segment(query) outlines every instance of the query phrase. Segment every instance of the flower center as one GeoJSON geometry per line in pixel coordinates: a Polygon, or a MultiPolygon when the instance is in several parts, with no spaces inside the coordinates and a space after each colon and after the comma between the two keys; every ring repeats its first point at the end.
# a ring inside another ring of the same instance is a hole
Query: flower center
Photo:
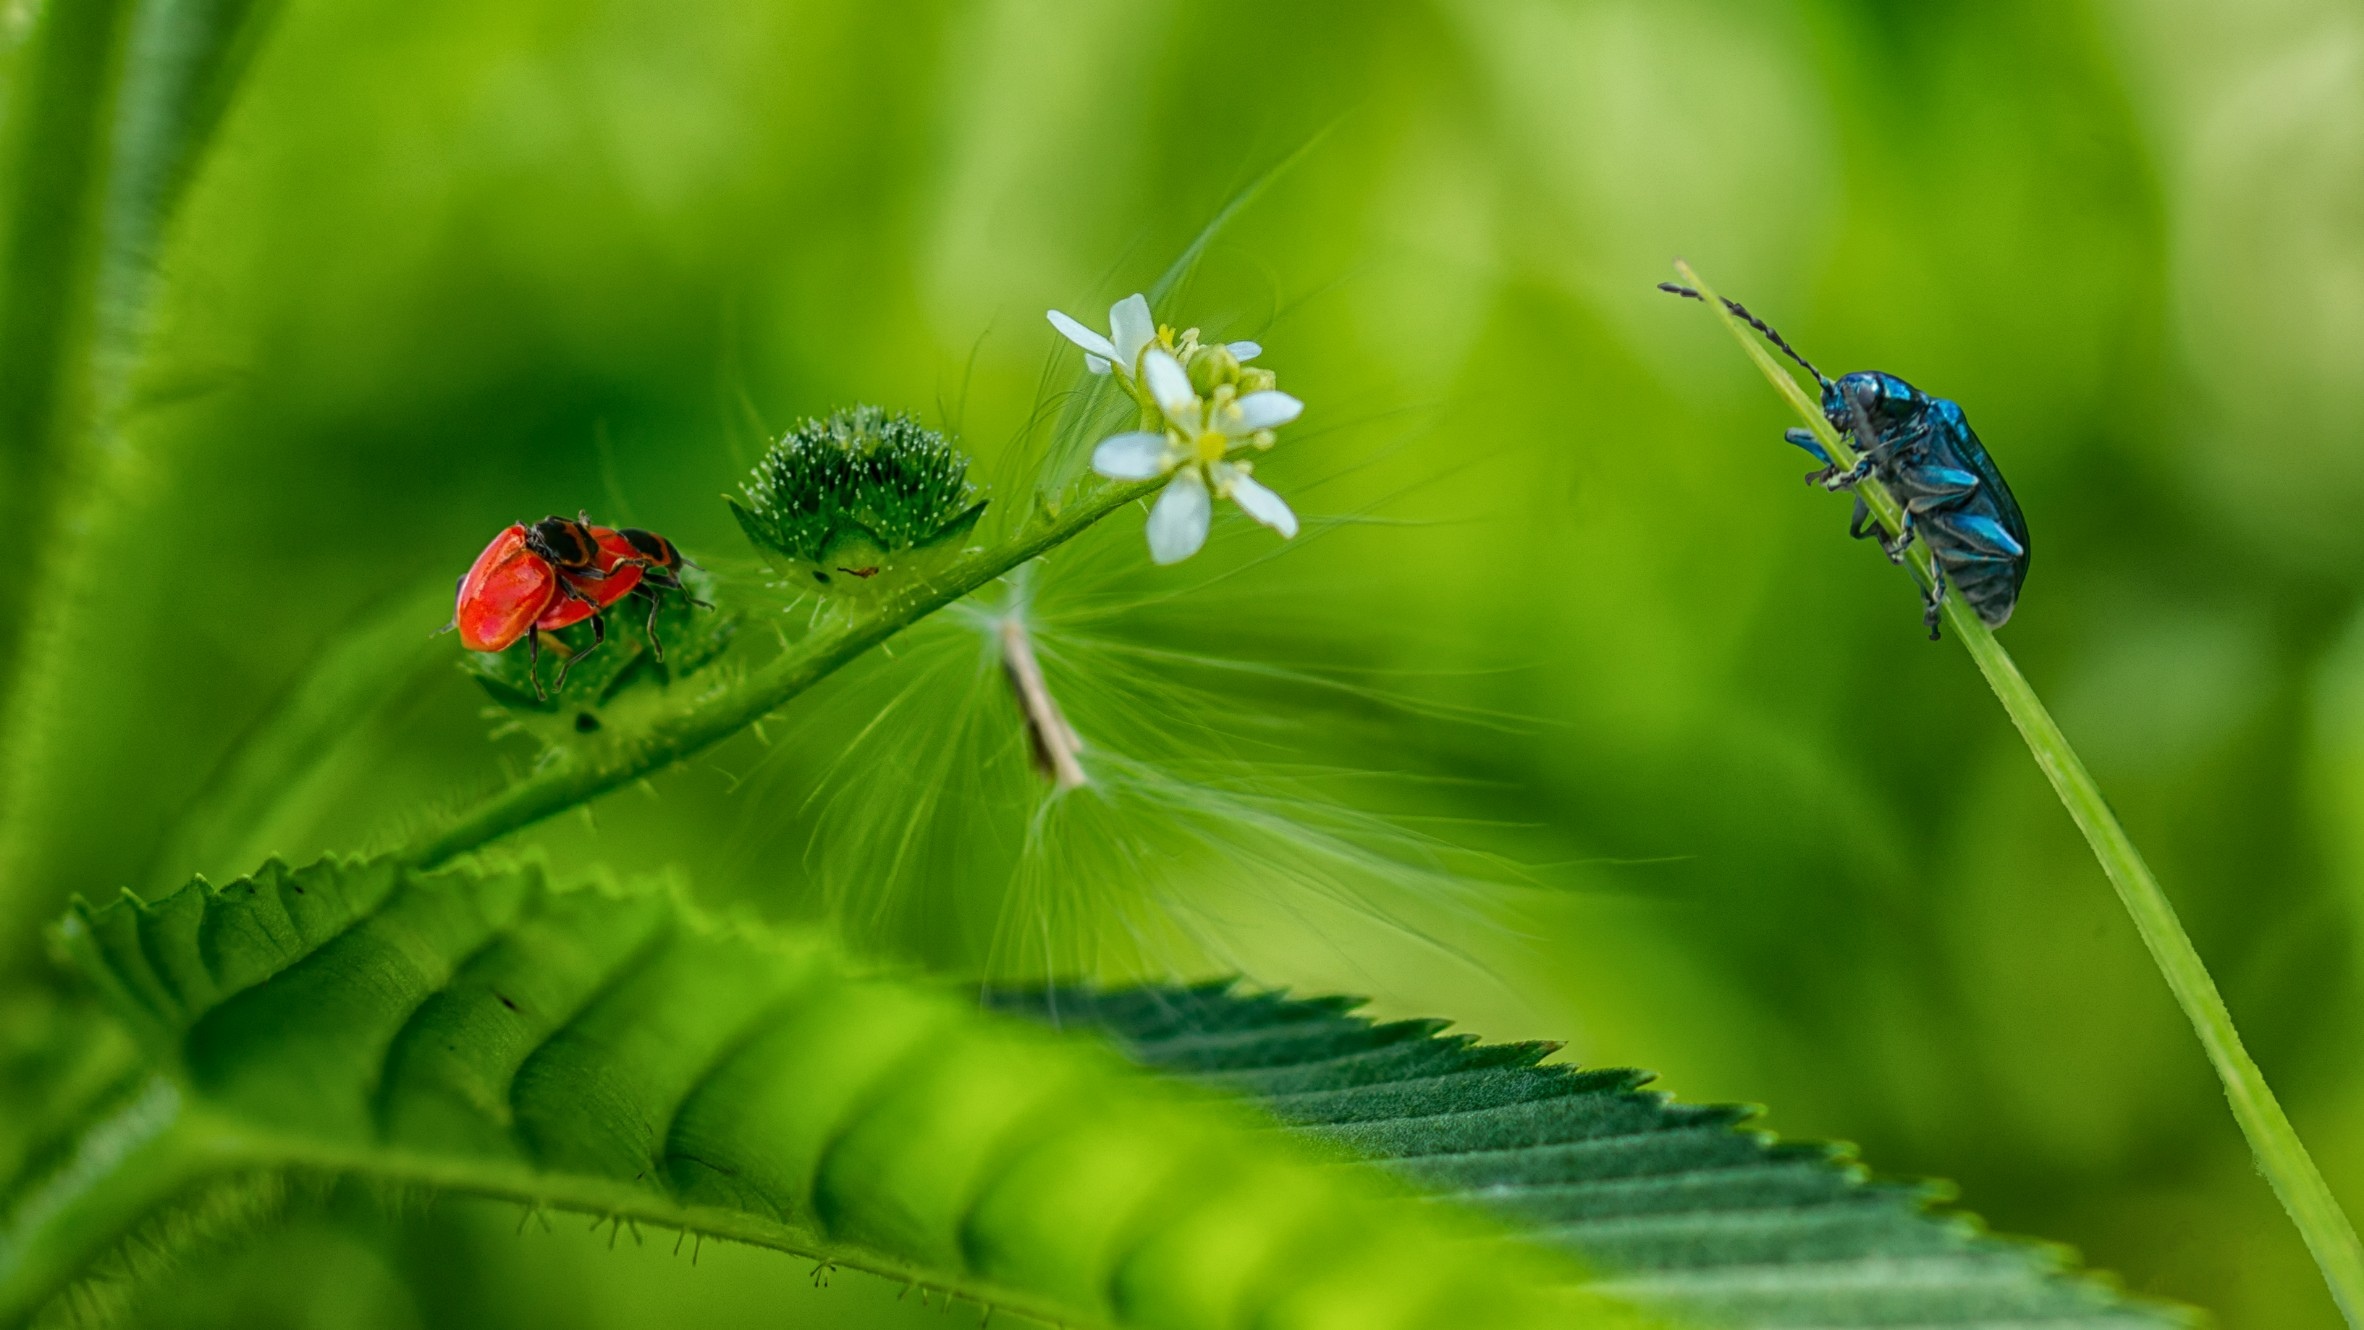
{"type": "Polygon", "coordinates": [[[1210,463],[1222,460],[1226,454],[1229,440],[1222,433],[1212,430],[1203,430],[1198,433],[1192,441],[1193,460],[1204,463],[1210,463]]]}

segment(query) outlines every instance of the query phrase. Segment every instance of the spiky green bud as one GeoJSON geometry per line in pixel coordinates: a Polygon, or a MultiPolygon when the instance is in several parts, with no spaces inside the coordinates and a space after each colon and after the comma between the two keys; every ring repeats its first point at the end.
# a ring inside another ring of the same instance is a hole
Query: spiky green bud
{"type": "Polygon", "coordinates": [[[968,460],[943,434],[925,427],[908,415],[865,405],[801,423],[767,451],[731,507],[744,533],[762,550],[813,569],[817,581],[829,585],[835,572],[850,572],[866,579],[889,556],[955,541],[972,529],[985,506],[967,479],[968,460]]]}

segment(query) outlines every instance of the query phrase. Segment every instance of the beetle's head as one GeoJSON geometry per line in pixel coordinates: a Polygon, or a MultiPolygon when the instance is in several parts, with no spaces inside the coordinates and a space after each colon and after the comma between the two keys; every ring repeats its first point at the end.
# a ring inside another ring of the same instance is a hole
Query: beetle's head
{"type": "Polygon", "coordinates": [[[1834,428],[1843,434],[1851,432],[1859,417],[1876,432],[1887,425],[1904,419],[1916,409],[1919,395],[1909,384],[1893,375],[1876,371],[1853,372],[1823,384],[1821,409],[1834,428]]]}

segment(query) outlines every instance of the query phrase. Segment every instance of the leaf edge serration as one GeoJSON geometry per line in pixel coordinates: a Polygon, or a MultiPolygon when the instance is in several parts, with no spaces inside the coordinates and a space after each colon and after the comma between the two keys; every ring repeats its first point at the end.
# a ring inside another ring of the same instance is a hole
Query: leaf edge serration
{"type": "Polygon", "coordinates": [[[1601,1323],[1629,1323],[1574,1283],[1572,1266],[1491,1244],[1487,1226],[1401,1201],[1402,1189],[1263,1131],[1239,1104],[1130,1068],[1103,1048],[976,1008],[940,986],[866,974],[819,940],[705,917],[673,894],[549,885],[536,867],[470,865],[424,873],[366,860],[333,860],[291,871],[276,864],[221,888],[199,880],[160,900],[76,905],[59,938],[148,1037],[223,1153],[241,1164],[348,1171],[713,1231],[941,1287],[1071,1324],[1191,1327],[1236,1323],[1453,1326],[1470,1313],[1504,1326],[1559,1324],[1580,1303],[1601,1323]],[[574,1005],[529,1050],[508,1049],[508,1088],[473,1101],[507,1106],[498,1138],[458,1138],[387,1108],[413,1099],[408,1050],[544,1000],[502,980],[504,963],[555,954],[567,925],[553,902],[572,904],[598,931],[636,907],[669,921],[611,949],[631,964],[584,970],[574,1005]]]}

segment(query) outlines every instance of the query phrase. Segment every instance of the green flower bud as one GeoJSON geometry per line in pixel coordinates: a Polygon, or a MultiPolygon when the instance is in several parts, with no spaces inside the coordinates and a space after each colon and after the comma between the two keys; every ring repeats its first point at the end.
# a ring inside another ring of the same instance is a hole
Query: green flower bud
{"type": "Polygon", "coordinates": [[[861,582],[881,571],[891,555],[954,542],[973,528],[985,506],[967,479],[968,459],[943,435],[907,416],[864,405],[800,424],[766,452],[731,508],[745,534],[764,552],[811,570],[816,582],[829,587],[846,574],[861,582]]]}
{"type": "Polygon", "coordinates": [[[1240,380],[1243,368],[1227,346],[1219,343],[1197,348],[1185,365],[1193,389],[1202,397],[1210,396],[1218,386],[1236,385],[1240,380]]]}
{"type": "Polygon", "coordinates": [[[1238,392],[1242,396],[1261,391],[1275,390],[1277,386],[1277,375],[1271,370],[1259,367],[1245,367],[1239,370],[1237,381],[1238,392]]]}

